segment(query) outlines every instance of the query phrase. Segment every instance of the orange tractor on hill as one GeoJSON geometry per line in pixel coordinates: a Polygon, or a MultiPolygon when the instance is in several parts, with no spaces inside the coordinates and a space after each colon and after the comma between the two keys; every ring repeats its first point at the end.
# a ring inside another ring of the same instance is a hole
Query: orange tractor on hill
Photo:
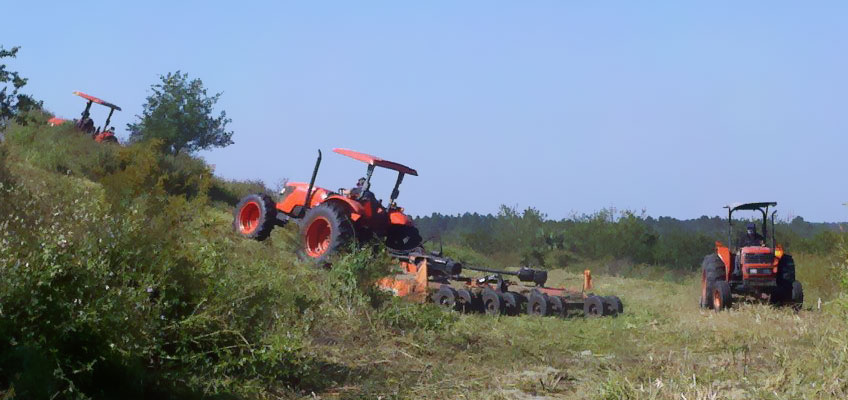
{"type": "MultiPolygon", "coordinates": [[[[97,142],[117,143],[118,141],[114,133],[114,127],[109,126],[111,118],[115,110],[121,111],[121,107],[93,96],[77,91],[72,93],[88,101],[86,106],[79,120],[75,120],[74,124],[76,128],[90,135],[97,142]],[[95,127],[95,123],[91,118],[90,110],[93,103],[99,104],[109,108],[109,113],[102,127],[95,127]]],[[[58,117],[48,119],[48,123],[52,126],[57,126],[71,121],[58,117]]]]}
{"type": "Polygon", "coordinates": [[[717,311],[729,308],[732,303],[734,294],[765,300],[777,305],[791,305],[797,310],[803,305],[803,289],[801,283],[795,279],[795,265],[792,256],[786,253],[781,245],[776,242],[774,226],[775,210],[769,215],[768,208],[777,206],[777,202],[760,202],[728,205],[728,245],[716,241],[715,251],[704,258],[702,265],[702,279],[700,304],[702,308],[711,308],[717,311]],[[756,224],[748,223],[747,232],[739,237],[734,247],[734,233],[732,216],[735,211],[749,211],[760,212],[762,216],[761,235],[756,232],[756,224]],[[771,220],[771,230],[767,229],[769,216],[771,220]]]}
{"type": "Polygon", "coordinates": [[[338,148],[333,151],[367,164],[366,175],[358,181],[357,188],[334,191],[314,186],[321,159],[320,149],[310,182],[290,182],[285,185],[278,202],[274,202],[267,194],[254,194],[244,197],[235,208],[233,226],[241,236],[261,241],[267,238],[275,226],[282,226],[292,219],[300,225],[301,255],[322,264],[326,263],[328,257],[355,241],[363,243],[373,239],[383,240],[388,248],[397,252],[408,251],[420,246],[422,239],[412,220],[395,202],[399,194],[399,187],[405,175],[418,176],[416,171],[404,165],[359,152],[338,148]],[[383,205],[370,190],[372,175],[376,167],[397,171],[398,175],[387,206],[383,205]]]}

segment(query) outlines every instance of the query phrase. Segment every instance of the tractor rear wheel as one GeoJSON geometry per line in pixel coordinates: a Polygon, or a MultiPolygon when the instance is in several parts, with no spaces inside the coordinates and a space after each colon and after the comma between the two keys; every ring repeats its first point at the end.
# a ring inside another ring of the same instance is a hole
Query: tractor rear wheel
{"type": "Polygon", "coordinates": [[[732,304],[732,296],[730,287],[727,281],[716,281],[713,286],[712,297],[712,308],[717,312],[725,309],[729,309],[732,304]]]}
{"type": "Polygon", "coordinates": [[[346,211],[337,205],[324,203],[307,211],[301,226],[300,235],[304,245],[304,252],[306,257],[320,264],[326,263],[328,258],[350,244],[355,237],[354,227],[346,211]]]}
{"type": "Polygon", "coordinates": [[[475,296],[470,290],[466,289],[460,289],[455,292],[457,292],[456,303],[456,307],[457,311],[464,313],[473,313],[479,311],[481,307],[479,297],[475,296]]]}
{"type": "Polygon", "coordinates": [[[561,297],[557,296],[548,296],[548,300],[550,305],[549,315],[559,316],[564,318],[566,315],[565,303],[561,297]]]}
{"type": "Polygon", "coordinates": [[[795,281],[795,265],[794,260],[791,255],[785,254],[779,261],[778,265],[777,282],[776,280],[777,286],[773,293],[777,295],[777,303],[790,304],[794,303],[794,289],[793,285],[795,281]]]}
{"type": "Polygon", "coordinates": [[[604,315],[604,306],[603,301],[600,296],[590,295],[584,299],[584,313],[586,317],[600,317],[604,315]]]}
{"type": "Polygon", "coordinates": [[[482,300],[484,308],[484,312],[488,315],[498,315],[504,313],[504,302],[499,294],[490,288],[485,288],[482,293],[482,300]]]}
{"type": "Polygon", "coordinates": [[[273,200],[267,194],[252,194],[243,198],[237,205],[234,210],[233,228],[241,236],[259,241],[265,240],[269,236],[271,231],[275,225],[277,211],[273,200]]]}
{"type": "Polygon", "coordinates": [[[702,260],[701,297],[700,304],[701,308],[712,308],[712,302],[711,295],[714,289],[715,282],[725,279],[725,269],[723,261],[719,258],[717,254],[709,254],[702,260]]]}
{"type": "Polygon", "coordinates": [[[604,303],[607,308],[605,313],[608,315],[612,315],[617,316],[618,314],[622,314],[624,309],[622,301],[616,296],[603,296],[604,303]]]}
{"type": "Polygon", "coordinates": [[[550,315],[551,309],[551,303],[547,295],[534,290],[530,295],[528,299],[527,308],[527,315],[546,316],[550,315]]]}
{"type": "Polygon", "coordinates": [[[778,264],[778,273],[777,280],[778,286],[782,286],[790,288],[796,277],[794,260],[792,256],[788,254],[784,254],[781,258],[778,264]]]}
{"type": "Polygon", "coordinates": [[[795,281],[792,283],[791,296],[792,307],[797,311],[801,310],[803,306],[804,297],[802,284],[798,281],[795,281]]]}
{"type": "Polygon", "coordinates": [[[442,285],[439,289],[433,296],[433,300],[436,305],[443,309],[448,311],[453,310],[457,307],[457,302],[458,296],[457,291],[453,288],[446,285],[442,285]]]}
{"type": "Polygon", "coordinates": [[[503,299],[505,307],[505,311],[507,315],[513,316],[517,315],[521,313],[522,307],[526,302],[526,298],[522,295],[518,293],[510,292],[502,292],[501,295],[503,299]]]}

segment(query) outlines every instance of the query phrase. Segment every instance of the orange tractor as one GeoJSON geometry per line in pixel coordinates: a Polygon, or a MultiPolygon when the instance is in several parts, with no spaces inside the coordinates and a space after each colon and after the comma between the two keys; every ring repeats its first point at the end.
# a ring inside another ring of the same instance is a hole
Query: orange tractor
{"type": "Polygon", "coordinates": [[[731,307],[734,295],[751,297],[779,305],[790,305],[799,310],[803,303],[803,289],[801,283],[795,279],[795,265],[792,256],[786,253],[781,245],[776,242],[774,227],[775,210],[769,215],[769,208],[777,206],[777,202],[760,202],[728,205],[728,245],[716,241],[715,251],[704,258],[702,265],[702,279],[700,304],[702,308],[709,308],[719,311],[731,307]],[[749,211],[758,212],[762,214],[761,235],[756,232],[756,225],[752,223],[748,225],[748,233],[739,236],[734,247],[733,213],[737,211],[749,211]],[[771,220],[771,231],[768,225],[769,216],[771,220]]]}
{"type": "Polygon", "coordinates": [[[422,239],[412,220],[396,202],[404,175],[418,176],[416,171],[404,165],[359,152],[337,148],[333,151],[367,164],[366,175],[360,179],[356,188],[333,191],[314,185],[321,161],[320,151],[309,183],[299,182],[286,183],[276,204],[267,194],[254,194],[246,196],[239,202],[234,211],[234,228],[241,236],[260,241],[268,237],[275,226],[282,226],[292,219],[300,225],[301,255],[320,264],[325,264],[329,256],[355,242],[363,243],[375,239],[382,240],[391,251],[406,252],[420,246],[422,239]],[[372,176],[377,166],[398,172],[395,185],[390,195],[388,205],[384,206],[370,190],[372,176]]]}
{"type": "MultiPolygon", "coordinates": [[[[75,127],[82,131],[91,135],[93,139],[97,142],[117,143],[118,141],[114,133],[114,127],[109,126],[111,118],[115,110],[121,111],[121,107],[90,95],[77,91],[72,93],[88,101],[86,106],[79,120],[74,121],[75,127]],[[96,127],[91,117],[90,110],[93,103],[99,104],[109,108],[109,113],[102,127],[96,127]]],[[[71,121],[58,117],[48,119],[48,123],[52,126],[57,126],[71,121]]]]}

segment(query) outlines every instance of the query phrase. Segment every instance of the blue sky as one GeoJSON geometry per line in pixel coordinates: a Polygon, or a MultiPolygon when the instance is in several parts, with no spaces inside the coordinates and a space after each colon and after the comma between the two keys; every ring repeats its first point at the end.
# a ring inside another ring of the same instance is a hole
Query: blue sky
{"type": "MultiPolygon", "coordinates": [[[[8,2],[0,31],[0,45],[23,47],[10,66],[30,79],[27,89],[57,115],[76,118],[84,104],[70,92],[81,89],[124,107],[113,119],[120,137],[126,138],[125,124],[134,120],[158,75],[179,69],[203,80],[209,90],[224,92],[219,105],[233,119],[234,146],[201,153],[224,178],[262,179],[271,186],[285,178],[308,180],[318,148],[326,153],[318,182],[329,189],[353,185],[365,166],[329,151],[334,147],[351,148],[410,165],[421,173],[404,181],[399,202],[412,214],[475,212],[496,212],[499,205],[534,206],[555,219],[612,207],[683,218],[720,214],[722,205],[738,201],[779,201],[782,217],[799,215],[815,222],[848,220],[845,150],[848,146],[848,2],[679,2],[457,1],[333,2],[78,2],[35,2],[8,2]]],[[[387,198],[394,178],[383,172],[374,183],[378,197],[387,198]]]]}

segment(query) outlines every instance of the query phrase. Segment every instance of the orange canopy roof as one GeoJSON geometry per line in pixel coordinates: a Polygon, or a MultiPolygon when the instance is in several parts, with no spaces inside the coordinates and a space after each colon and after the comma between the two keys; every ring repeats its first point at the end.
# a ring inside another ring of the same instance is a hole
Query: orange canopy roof
{"type": "Polygon", "coordinates": [[[372,165],[394,170],[406,174],[417,176],[417,171],[401,164],[382,159],[374,156],[346,149],[336,148],[332,150],[335,152],[372,165]]]}
{"type": "Polygon", "coordinates": [[[103,105],[107,107],[115,109],[119,111],[122,111],[120,107],[118,106],[98,98],[78,91],[74,91],[73,94],[81,97],[92,102],[103,105]]]}

